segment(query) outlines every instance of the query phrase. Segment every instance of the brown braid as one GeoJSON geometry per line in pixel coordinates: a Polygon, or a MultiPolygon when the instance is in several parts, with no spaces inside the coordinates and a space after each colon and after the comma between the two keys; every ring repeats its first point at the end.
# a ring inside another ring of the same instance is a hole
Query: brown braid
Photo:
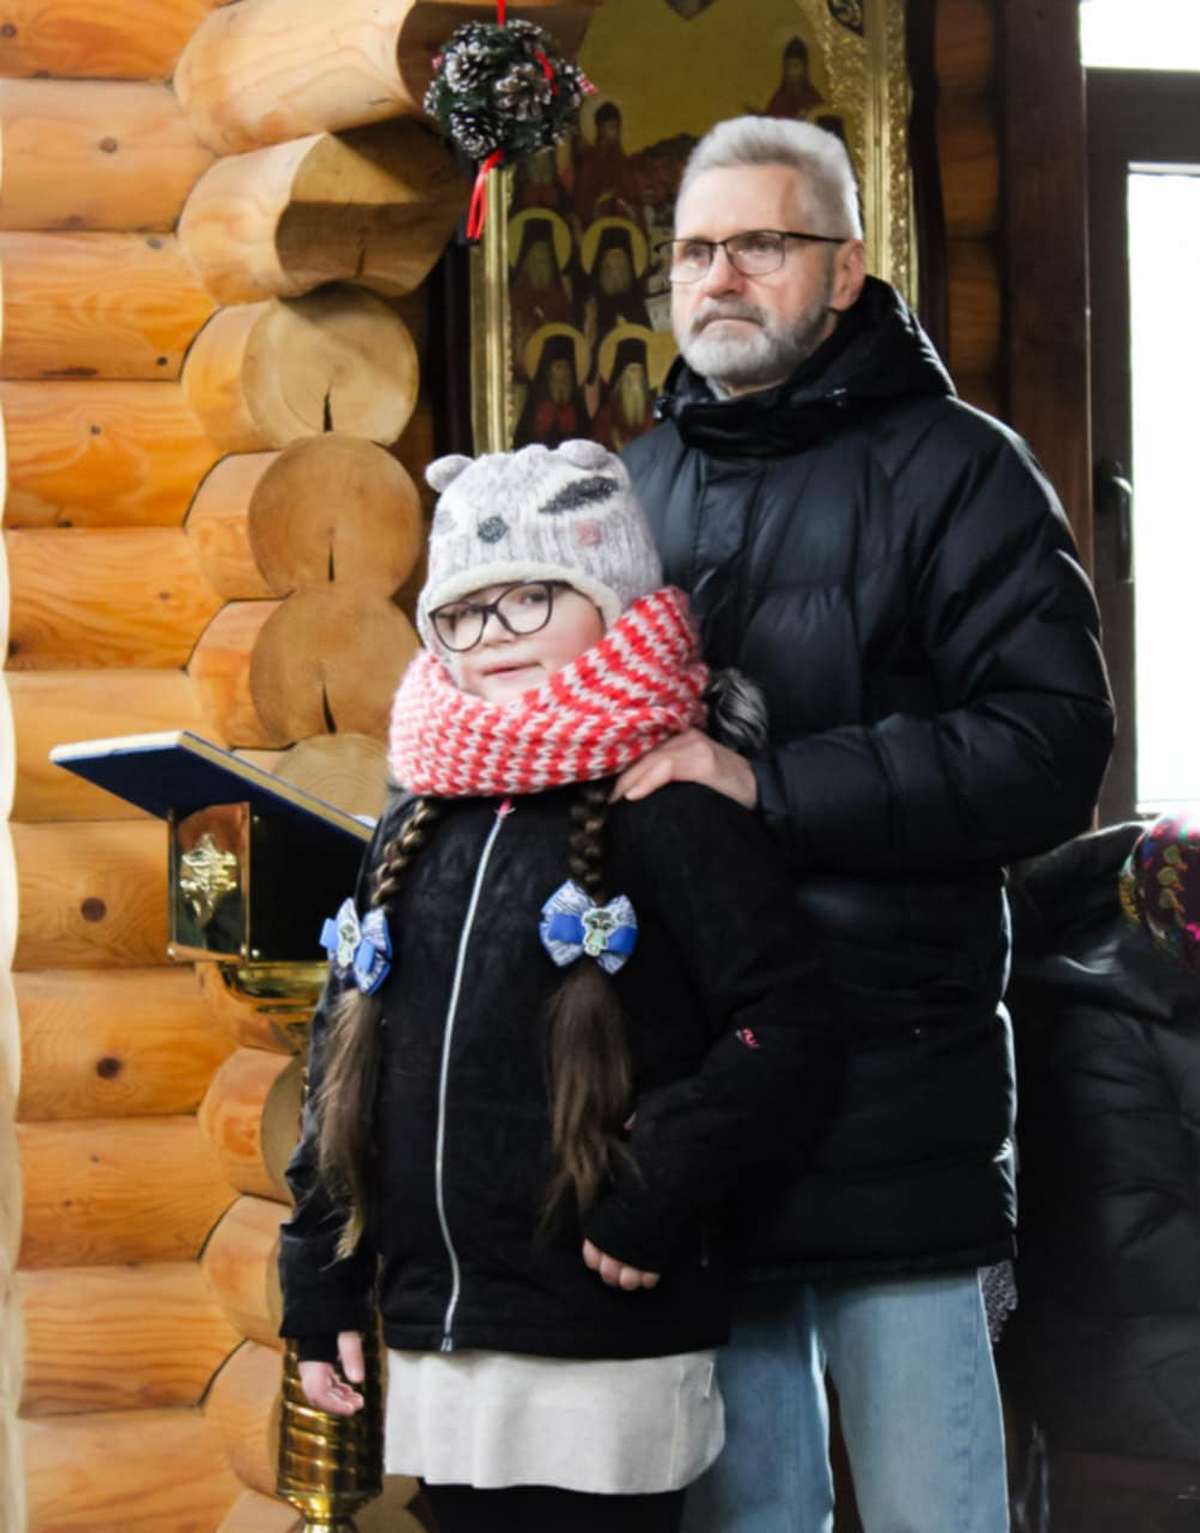
{"type": "MultiPolygon", "coordinates": [[[[365,1226],[366,1194],[365,1166],[378,1060],[378,1036],[381,1005],[378,995],[367,995],[351,984],[337,1001],[330,1020],[323,1079],[315,1101],[319,1121],[318,1170],[327,1187],[350,1208],[337,1247],[338,1257],[348,1257],[357,1247],[365,1226]]],[[[378,865],[372,876],[372,907],[389,907],[401,888],[404,871],[426,842],[431,821],[437,816],[437,804],[418,799],[399,835],[386,842],[378,865]]]]}
{"type": "MultiPolygon", "coordinates": [[[[545,1195],[543,1227],[551,1225],[571,1204],[580,1215],[591,1206],[605,1180],[628,1155],[623,1127],[630,1108],[631,1068],[623,1012],[609,976],[590,957],[577,959],[552,1003],[549,1038],[549,1071],[552,1136],[556,1164],[545,1195]]],[[[571,810],[573,828],[570,840],[569,873],[599,904],[603,899],[603,834],[608,808],[608,784],[584,784],[571,810]]]]}

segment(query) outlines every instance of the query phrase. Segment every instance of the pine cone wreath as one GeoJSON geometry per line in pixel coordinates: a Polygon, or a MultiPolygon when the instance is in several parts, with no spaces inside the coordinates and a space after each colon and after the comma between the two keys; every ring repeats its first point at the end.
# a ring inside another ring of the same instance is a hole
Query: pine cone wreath
{"type": "Polygon", "coordinates": [[[471,159],[480,162],[499,150],[510,161],[561,141],[574,122],[583,99],[592,87],[577,66],[564,59],[552,35],[529,21],[515,19],[502,24],[470,22],[454,31],[436,62],[434,78],[425,95],[424,107],[448,139],[471,159]]]}

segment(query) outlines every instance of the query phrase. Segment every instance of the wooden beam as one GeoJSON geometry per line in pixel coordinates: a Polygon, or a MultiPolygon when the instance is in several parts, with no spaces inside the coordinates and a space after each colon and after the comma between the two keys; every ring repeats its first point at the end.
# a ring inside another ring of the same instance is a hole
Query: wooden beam
{"type": "Polygon", "coordinates": [[[195,689],[183,670],[91,668],[83,670],[9,671],[7,681],[15,730],[15,787],[11,817],[22,822],[147,818],[141,810],[48,760],[52,746],[77,740],[180,729],[202,730],[202,719],[195,689]]]}
{"type": "Polygon", "coordinates": [[[20,973],[14,977],[21,1031],[22,1067],[17,1116],[23,1122],[82,1118],[155,1116],[195,1112],[220,1066],[232,1052],[230,1041],[212,1019],[191,966],[167,968],[103,970],[48,970],[20,973]]]}
{"type": "MultiPolygon", "coordinates": [[[[277,723],[264,717],[251,691],[250,667],[260,636],[282,604],[276,601],[231,601],[218,614],[200,638],[188,666],[188,677],[194,686],[205,727],[204,732],[240,748],[279,749],[292,743],[292,738],[277,723]]],[[[311,732],[318,732],[325,727],[324,720],[311,732]]]]}
{"type": "Polygon", "coordinates": [[[337,580],[392,595],[410,577],[425,540],[425,529],[419,494],[412,478],[392,454],[366,439],[342,433],[328,433],[298,440],[278,453],[233,454],[216,467],[200,489],[186,524],[210,584],[227,599],[251,599],[286,595],[299,588],[327,585],[333,570],[337,580]]]}
{"type": "Polygon", "coordinates": [[[223,0],[108,0],[100,7],[92,0],[4,0],[0,33],[0,77],[38,76],[143,81],[169,78],[181,52],[203,17],[223,0]]]}
{"type": "Polygon", "coordinates": [[[219,1157],[229,1183],[238,1191],[287,1204],[291,1201],[283,1175],[297,1139],[301,1104],[303,1067],[301,1060],[260,1049],[237,1049],[223,1063],[212,1078],[198,1116],[200,1127],[219,1157]]]}
{"type": "Polygon", "coordinates": [[[339,135],[316,134],[268,148],[219,160],[196,184],[181,218],[179,235],[206,288],[223,304],[251,302],[274,296],[299,296],[326,282],[350,280],[389,296],[409,292],[424,280],[449,238],[466,201],[466,182],[449,154],[429,129],[415,122],[393,121],[339,135]]]}
{"type": "Polygon", "coordinates": [[[246,1340],[228,1360],[215,1379],[205,1403],[205,1418],[216,1426],[228,1461],[241,1482],[264,1495],[273,1493],[277,1476],[283,1359],[279,1351],[246,1340]]]}
{"type": "Polygon", "coordinates": [[[222,604],[206,580],[193,547],[182,530],[165,528],[94,529],[9,531],[5,536],[12,588],[8,665],[12,670],[105,667],[177,667],[186,663],[197,641],[222,604]]]}
{"type": "Polygon", "coordinates": [[[0,382],[0,399],[8,434],[8,493],[3,522],[7,528],[180,526],[201,478],[220,457],[220,449],[208,439],[178,386],[167,382],[0,382]]]}
{"type": "Polygon", "coordinates": [[[1090,569],[1092,556],[1088,303],[1086,232],[1087,174],[1084,89],[1076,8],[1051,0],[1007,0],[1001,11],[1002,92],[1006,207],[1004,253],[1010,424],[1028,440],[1063,501],[1086,567],[1090,569]]]}
{"type": "Polygon", "coordinates": [[[249,676],[251,694],[259,717],[286,745],[325,732],[345,730],[385,739],[391,701],[403,671],[420,645],[407,615],[380,593],[364,592],[351,586],[331,585],[321,590],[303,590],[289,597],[263,629],[256,643],[249,676]]]}
{"type": "Polygon", "coordinates": [[[195,182],[212,161],[212,155],[199,142],[167,85],[0,79],[0,133],[3,197],[0,201],[0,228],[8,230],[81,230],[167,231],[172,230],[195,182]]]}
{"type": "Polygon", "coordinates": [[[81,1411],[111,1411],[198,1405],[219,1367],[242,1340],[209,1290],[198,1263],[191,1261],[128,1266],[75,1267],[17,1273],[17,1285],[26,1327],[23,1415],[42,1416],[81,1411]]]}
{"type": "Polygon", "coordinates": [[[182,388],[209,437],[230,453],[279,448],[301,438],[337,429],[389,446],[399,438],[415,407],[419,383],[418,355],[409,330],[391,306],[372,293],[346,284],[334,284],[303,297],[236,306],[221,310],[199,334],[185,365],[182,388]]]}
{"type": "Polygon", "coordinates": [[[290,1213],[290,1208],[275,1201],[245,1195],[237,1199],[220,1220],[205,1247],[202,1262],[204,1275],[215,1297],[238,1333],[281,1351],[283,1343],[277,1335],[283,1310],[278,1273],[279,1228],[290,1213]]]}
{"type": "Polygon", "coordinates": [[[948,243],[947,258],[949,304],[949,333],[948,360],[953,376],[994,377],[1002,362],[1003,346],[1002,272],[995,243],[988,240],[956,240],[948,243]]]}
{"type": "Polygon", "coordinates": [[[173,236],[63,232],[0,234],[0,270],[3,276],[3,347],[0,356],[0,375],[8,379],[82,378],[160,380],[178,379],[187,347],[217,306],[197,280],[173,236]]]}
{"type": "Polygon", "coordinates": [[[30,1269],[196,1259],[216,1222],[234,1199],[218,1161],[192,1115],[158,1118],[98,1120],[17,1125],[17,1136],[24,1179],[25,1213],[19,1264],[30,1269]]]}
{"type": "Polygon", "coordinates": [[[165,1530],[214,1528],[243,1489],[225,1461],[218,1430],[199,1410],[163,1409],[89,1414],[24,1423],[23,1432],[31,1528],[66,1533],[161,1533],[165,1530]]]}
{"type": "Polygon", "coordinates": [[[155,820],[137,821],[11,826],[21,917],[13,963],[14,969],[154,967],[167,964],[167,842],[165,825],[155,820]]]}
{"type": "Polygon", "coordinates": [[[997,0],[938,0],[935,33],[935,59],[939,88],[943,94],[959,94],[978,97],[988,94],[994,87],[997,62],[996,24],[997,0]]]}

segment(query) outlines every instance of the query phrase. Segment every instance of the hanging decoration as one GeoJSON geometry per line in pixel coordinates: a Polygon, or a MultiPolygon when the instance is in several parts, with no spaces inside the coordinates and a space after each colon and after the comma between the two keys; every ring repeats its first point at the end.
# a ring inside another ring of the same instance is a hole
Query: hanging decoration
{"type": "Polygon", "coordinates": [[[506,0],[497,0],[497,23],[471,22],[457,28],[434,61],[434,77],[425,95],[423,106],[452,144],[479,166],[468,214],[467,238],[475,241],[481,236],[486,214],[486,182],[492,169],[562,141],[575,121],[584,97],[594,89],[578,67],[564,57],[551,34],[529,21],[506,18],[506,0]]]}

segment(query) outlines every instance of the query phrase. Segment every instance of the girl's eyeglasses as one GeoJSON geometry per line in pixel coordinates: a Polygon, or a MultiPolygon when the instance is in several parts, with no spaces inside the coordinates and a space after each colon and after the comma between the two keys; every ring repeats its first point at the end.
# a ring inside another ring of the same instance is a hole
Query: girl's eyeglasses
{"type": "Polygon", "coordinates": [[[528,581],[509,586],[490,602],[463,600],[448,603],[433,611],[430,616],[439,641],[450,651],[460,653],[471,650],[482,640],[489,615],[494,615],[502,626],[513,636],[525,636],[538,632],[547,626],[553,614],[555,594],[566,586],[566,581],[528,581]]]}

